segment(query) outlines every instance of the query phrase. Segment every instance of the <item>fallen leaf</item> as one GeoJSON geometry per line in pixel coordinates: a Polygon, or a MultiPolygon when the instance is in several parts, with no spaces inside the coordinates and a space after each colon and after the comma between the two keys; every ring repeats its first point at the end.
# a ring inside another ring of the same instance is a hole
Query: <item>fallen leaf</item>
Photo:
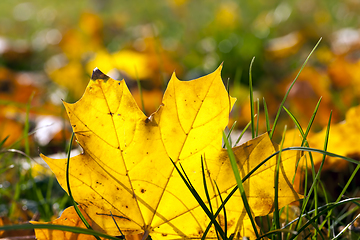
{"type": "MultiPolygon", "coordinates": [[[[335,124],[330,127],[330,134],[327,151],[335,153],[339,155],[357,159],[360,159],[360,144],[357,137],[355,133],[360,131],[360,124],[359,120],[360,112],[360,106],[351,108],[347,111],[345,121],[335,124]]],[[[340,171],[346,166],[348,162],[342,159],[327,156],[325,162],[324,169],[331,168],[335,170],[340,171]]],[[[326,129],[325,129],[310,138],[309,141],[310,146],[315,147],[313,148],[323,149],[323,145],[325,140],[325,135],[326,129]]],[[[319,165],[322,158],[322,154],[316,154],[314,161],[314,165],[319,165]]]]}
{"type": "MultiPolygon", "coordinates": [[[[93,222],[109,235],[120,235],[110,212],[112,213],[123,234],[149,233],[153,239],[188,238],[200,238],[210,221],[175,170],[170,158],[179,166],[180,162],[189,179],[202,198],[206,200],[201,169],[201,156],[205,159],[205,174],[212,205],[216,210],[221,203],[213,181],[217,183],[224,199],[236,185],[226,150],[222,148],[222,132],[228,123],[228,116],[236,99],[229,97],[220,75],[222,65],[216,71],[206,76],[190,81],[180,81],[174,74],[169,82],[160,108],[149,117],[145,116],[137,106],[124,81],[115,81],[96,68],[82,98],[74,104],[64,103],[78,142],[83,149],[83,153],[70,159],[70,185],[75,200],[80,204],[93,222]]],[[[245,190],[254,216],[266,215],[274,210],[274,171],[277,158],[273,158],[258,169],[244,184],[245,190]]],[[[242,177],[267,157],[278,149],[266,133],[259,137],[233,149],[237,157],[238,165],[242,177]]],[[[302,197],[294,191],[290,182],[295,170],[296,152],[283,152],[280,169],[279,186],[279,206],[281,207],[302,197]]],[[[255,237],[238,191],[226,205],[228,231],[239,232],[241,236],[255,237]]],[[[53,159],[42,156],[54,173],[63,188],[67,189],[65,174],[67,159],[53,159]]],[[[224,227],[224,215],[220,213],[218,220],[224,227]]],[[[215,238],[215,232],[213,228],[208,235],[215,238]]]]}
{"type": "MultiPolygon", "coordinates": [[[[357,140],[357,135],[353,134],[360,131],[359,117],[360,115],[360,106],[355,106],[357,107],[350,108],[346,114],[346,119],[338,123],[331,124],[330,128],[328,144],[327,145],[327,151],[336,154],[358,160],[360,159],[360,144],[357,140]]],[[[327,185],[335,187],[342,184],[339,183],[344,179],[343,175],[349,168],[349,162],[341,158],[326,156],[322,170],[322,177],[329,177],[332,171],[335,175],[330,178],[335,182],[327,185]],[[340,180],[335,177],[336,173],[342,173],[340,180]]],[[[306,167],[310,170],[312,167],[309,156],[305,156],[299,164],[298,172],[296,175],[295,184],[295,189],[299,192],[303,192],[303,184],[306,167]]],[[[322,150],[324,149],[326,131],[326,127],[324,129],[316,133],[310,132],[307,138],[309,145],[309,147],[322,150]]],[[[288,147],[299,146],[301,145],[302,139],[298,129],[292,129],[286,132],[286,139],[284,143],[284,148],[288,147]]],[[[317,153],[312,153],[313,162],[316,172],[319,168],[323,159],[323,154],[317,153]]],[[[329,188],[328,190],[329,194],[333,188],[329,188]]]]}
{"type": "MultiPolygon", "coordinates": [[[[74,240],[95,240],[95,237],[91,235],[81,234],[57,230],[43,229],[35,229],[36,239],[43,240],[59,239],[74,240]]],[[[86,227],[82,221],[78,216],[73,206],[65,209],[59,218],[45,224],[55,224],[60,225],[77,227],[86,228],[86,227]]],[[[80,210],[89,224],[93,226],[93,225],[91,220],[80,206],[80,210]]],[[[30,223],[35,224],[43,224],[42,222],[30,221],[30,223]]]]}
{"type": "MultiPolygon", "coordinates": [[[[335,153],[339,155],[357,159],[360,159],[360,143],[357,141],[357,137],[355,133],[360,131],[360,124],[359,120],[360,112],[360,106],[355,106],[357,107],[350,108],[346,114],[346,120],[332,125],[331,124],[330,129],[327,150],[329,152],[335,153]]],[[[326,132],[326,127],[323,130],[317,133],[310,133],[307,140],[311,148],[324,149],[325,136],[326,132]]],[[[332,170],[341,171],[346,167],[348,162],[342,159],[335,157],[326,156],[326,159],[324,163],[323,170],[331,168],[332,170]]],[[[297,129],[294,129],[287,132],[287,139],[284,144],[284,147],[300,146],[302,139],[297,129]]],[[[323,157],[323,154],[316,153],[312,153],[315,168],[318,169],[323,157]]],[[[308,166],[311,167],[310,162],[308,162],[308,166]]]]}

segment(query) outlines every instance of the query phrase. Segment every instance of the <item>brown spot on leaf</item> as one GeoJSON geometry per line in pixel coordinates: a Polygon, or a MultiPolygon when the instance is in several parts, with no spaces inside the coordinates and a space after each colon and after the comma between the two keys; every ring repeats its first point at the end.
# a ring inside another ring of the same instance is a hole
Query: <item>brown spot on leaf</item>
{"type": "Polygon", "coordinates": [[[142,192],[140,193],[145,193],[147,191],[144,189],[139,190],[142,192]]]}
{"type": "Polygon", "coordinates": [[[106,81],[109,79],[109,76],[108,76],[102,72],[96,67],[93,71],[91,79],[93,80],[97,80],[100,79],[106,81]]]}

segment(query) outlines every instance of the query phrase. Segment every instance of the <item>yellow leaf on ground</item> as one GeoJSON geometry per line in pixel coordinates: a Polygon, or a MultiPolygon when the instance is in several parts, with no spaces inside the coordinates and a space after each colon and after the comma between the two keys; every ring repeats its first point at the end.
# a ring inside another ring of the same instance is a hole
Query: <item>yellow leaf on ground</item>
{"type": "MultiPolygon", "coordinates": [[[[336,154],[356,159],[360,159],[360,143],[356,134],[353,134],[360,131],[360,123],[359,119],[360,113],[360,106],[356,106],[347,111],[345,121],[331,125],[329,134],[329,138],[327,147],[327,151],[336,154]]],[[[326,131],[326,127],[323,130],[317,133],[310,133],[307,139],[310,147],[322,150],[324,149],[326,131]]],[[[335,171],[342,171],[346,167],[348,162],[345,160],[334,157],[326,156],[323,168],[323,170],[331,169],[335,171]]],[[[287,136],[283,147],[300,146],[302,139],[298,129],[287,131],[287,136]]],[[[316,153],[312,153],[313,157],[313,161],[316,169],[318,169],[321,163],[324,154],[316,153]]],[[[311,168],[310,160],[307,167],[311,168]]]]}
{"type": "MultiPolygon", "coordinates": [[[[96,239],[93,235],[78,234],[70,232],[62,231],[58,230],[42,229],[35,229],[36,239],[41,240],[63,239],[70,240],[94,240],[96,239]]],[[[77,227],[86,228],[82,221],[78,216],[73,206],[68,208],[66,208],[59,218],[47,223],[48,224],[55,224],[60,225],[77,227]]],[[[83,209],[79,208],[83,215],[90,225],[92,225],[92,221],[90,219],[86,214],[83,209]]],[[[35,224],[44,224],[40,222],[30,221],[30,223],[35,224]]]]}
{"type": "MultiPolygon", "coordinates": [[[[93,222],[110,235],[120,235],[109,212],[113,214],[123,234],[149,233],[153,239],[200,238],[210,221],[188,189],[174,167],[170,159],[183,168],[192,184],[204,201],[206,201],[200,157],[204,157],[205,174],[210,197],[213,208],[217,209],[221,202],[214,184],[215,180],[224,199],[236,185],[226,150],[222,148],[222,132],[228,123],[228,116],[235,100],[229,96],[220,77],[221,65],[216,71],[206,76],[190,81],[180,81],[174,74],[169,82],[160,108],[149,117],[145,116],[137,106],[124,81],[115,81],[96,69],[83,97],[75,104],[64,103],[78,142],[83,149],[83,153],[70,159],[70,185],[74,198],[84,209],[93,222]]],[[[258,169],[244,184],[249,203],[254,216],[266,215],[274,210],[274,171],[277,158],[273,158],[258,169]]],[[[272,142],[266,133],[234,149],[242,178],[263,160],[277,150],[277,145],[272,142]]],[[[296,159],[296,152],[284,152],[280,166],[279,189],[279,207],[283,206],[302,197],[293,190],[291,180],[294,174],[296,159]]],[[[254,233],[243,205],[238,190],[226,205],[228,231],[254,238],[254,233]]],[[[41,156],[49,165],[63,188],[67,190],[65,174],[67,159],[52,159],[41,156]]],[[[217,220],[224,227],[224,216],[222,212],[217,220]]],[[[211,229],[208,237],[216,237],[215,230],[211,229]]]]}

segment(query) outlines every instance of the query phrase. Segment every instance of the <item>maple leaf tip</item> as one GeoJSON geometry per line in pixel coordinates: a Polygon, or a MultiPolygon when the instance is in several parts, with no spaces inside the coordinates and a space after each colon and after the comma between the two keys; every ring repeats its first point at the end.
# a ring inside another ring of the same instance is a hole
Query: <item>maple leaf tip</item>
{"type": "Polygon", "coordinates": [[[91,78],[92,80],[96,80],[100,79],[105,80],[105,81],[109,79],[110,77],[105,74],[102,72],[96,67],[97,68],[94,68],[91,78]]]}
{"type": "Polygon", "coordinates": [[[222,62],[221,63],[217,69],[214,71],[220,71],[220,73],[223,67],[224,61],[222,62]]]}

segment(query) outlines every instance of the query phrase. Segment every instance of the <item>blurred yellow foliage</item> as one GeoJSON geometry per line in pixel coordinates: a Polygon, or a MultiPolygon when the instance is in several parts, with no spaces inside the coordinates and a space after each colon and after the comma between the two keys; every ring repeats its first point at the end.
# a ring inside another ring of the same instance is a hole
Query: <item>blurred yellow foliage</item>
{"type": "Polygon", "coordinates": [[[152,57],[145,53],[142,53],[131,50],[123,50],[110,54],[105,50],[101,50],[103,51],[98,52],[94,58],[88,62],[87,67],[87,71],[90,72],[96,67],[108,74],[112,70],[118,70],[122,72],[131,79],[148,79],[153,76],[153,72],[151,66],[151,61],[154,61],[153,57],[152,57]]]}
{"type": "Polygon", "coordinates": [[[221,2],[217,9],[217,11],[215,14],[215,22],[219,27],[229,29],[236,27],[239,23],[241,19],[240,18],[240,11],[238,11],[238,5],[236,2],[230,1],[224,1],[226,2],[221,2]]]}
{"type": "Polygon", "coordinates": [[[61,86],[68,90],[71,96],[76,99],[77,98],[81,97],[82,94],[86,86],[87,82],[85,72],[81,62],[80,62],[76,60],[72,60],[66,65],[50,72],[49,73],[50,78],[60,86],[61,86]]]}
{"type": "Polygon", "coordinates": [[[91,13],[87,12],[83,12],[80,18],[79,23],[79,29],[74,28],[69,30],[63,34],[63,38],[60,44],[63,51],[69,59],[80,59],[85,55],[83,54],[91,53],[103,48],[103,41],[102,32],[103,24],[101,19],[98,15],[91,13]]]}

